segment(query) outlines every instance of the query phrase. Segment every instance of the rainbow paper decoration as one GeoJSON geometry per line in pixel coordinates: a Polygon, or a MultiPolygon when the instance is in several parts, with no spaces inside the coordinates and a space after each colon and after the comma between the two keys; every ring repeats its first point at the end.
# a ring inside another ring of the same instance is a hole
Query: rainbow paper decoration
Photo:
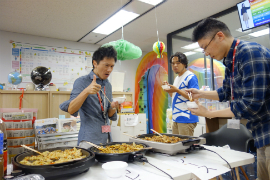
{"type": "MultiPolygon", "coordinates": [[[[194,60],[188,64],[188,70],[194,73],[197,77],[199,82],[199,87],[201,88],[204,84],[205,86],[205,78],[206,71],[207,73],[207,78],[208,76],[207,83],[208,85],[211,84],[210,71],[210,59],[206,58],[207,66],[207,71],[206,70],[205,72],[204,63],[204,58],[199,58],[194,60]]],[[[225,73],[225,66],[220,62],[216,60],[213,60],[214,77],[215,89],[217,89],[223,85],[223,81],[225,73]]]]}
{"type": "Polygon", "coordinates": [[[163,55],[162,54],[165,49],[165,44],[163,42],[159,41],[158,41],[154,43],[153,46],[153,51],[157,54],[157,58],[163,58],[163,55]]]}
{"type": "Polygon", "coordinates": [[[168,80],[168,64],[167,53],[164,53],[164,56],[161,58],[157,58],[156,53],[152,51],[145,55],[142,59],[137,69],[135,80],[135,113],[145,113],[148,120],[148,130],[147,132],[150,133],[149,129],[153,129],[160,133],[167,133],[166,120],[166,111],[168,107],[168,94],[163,90],[161,86],[163,81],[168,80]]]}

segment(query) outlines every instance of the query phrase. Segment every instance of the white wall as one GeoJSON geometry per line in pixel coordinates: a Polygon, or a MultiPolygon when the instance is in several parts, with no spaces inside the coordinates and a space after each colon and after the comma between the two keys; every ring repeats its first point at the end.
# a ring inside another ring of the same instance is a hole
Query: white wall
{"type": "MultiPolygon", "coordinates": [[[[76,42],[57,39],[48,38],[42,37],[23,34],[8,32],[4,31],[0,31],[0,82],[4,82],[7,83],[7,77],[10,72],[11,72],[11,55],[12,47],[10,41],[11,40],[15,42],[34,44],[47,46],[62,47],[66,47],[72,49],[78,49],[83,50],[94,51],[100,46],[98,45],[84,43],[80,43],[76,42]]],[[[26,85],[23,83],[19,85],[19,87],[23,87],[26,85]]]]}
{"type": "MultiPolygon", "coordinates": [[[[73,49],[78,49],[83,50],[94,51],[100,46],[98,45],[90,44],[56,39],[42,37],[23,34],[8,32],[4,31],[0,31],[0,83],[7,83],[7,77],[11,70],[11,55],[12,47],[10,41],[25,43],[42,45],[46,46],[65,47],[73,49]]],[[[117,71],[126,72],[124,83],[124,89],[130,88],[131,92],[135,93],[135,77],[137,68],[141,60],[147,53],[144,52],[140,59],[132,60],[121,61],[121,65],[118,60],[113,70],[117,71]]],[[[26,85],[22,83],[18,87],[23,87],[26,85]]]]}
{"type": "MultiPolygon", "coordinates": [[[[135,77],[138,66],[141,61],[141,59],[148,53],[143,52],[141,57],[139,59],[129,60],[121,61],[117,61],[117,62],[114,68],[114,71],[123,72],[125,72],[124,85],[124,89],[130,88],[131,92],[133,92],[135,96],[135,77]]],[[[110,81],[110,78],[109,79],[110,81]]]]}

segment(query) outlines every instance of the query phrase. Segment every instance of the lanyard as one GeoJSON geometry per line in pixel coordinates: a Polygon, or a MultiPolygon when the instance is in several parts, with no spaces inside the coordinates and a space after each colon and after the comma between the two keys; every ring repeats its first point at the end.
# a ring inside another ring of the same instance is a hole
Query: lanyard
{"type": "MultiPolygon", "coordinates": [[[[99,100],[102,112],[104,113],[105,101],[106,100],[103,100],[104,102],[104,108],[101,101],[101,98],[99,92],[97,93],[99,100]]],[[[105,99],[106,92],[105,87],[104,85],[104,99],[105,99]]]]}
{"type": "Polygon", "coordinates": [[[233,52],[233,56],[232,69],[231,85],[231,97],[233,101],[234,99],[233,92],[233,88],[234,74],[234,70],[235,56],[237,49],[238,45],[240,42],[240,40],[238,39],[235,45],[235,47],[233,52]]]}

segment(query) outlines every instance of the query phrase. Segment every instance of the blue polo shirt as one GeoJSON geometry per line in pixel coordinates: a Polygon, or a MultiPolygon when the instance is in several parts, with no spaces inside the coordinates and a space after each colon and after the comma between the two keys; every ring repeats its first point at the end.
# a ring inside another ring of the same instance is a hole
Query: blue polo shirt
{"type": "MultiPolygon", "coordinates": [[[[109,123],[108,113],[106,113],[106,119],[103,118],[103,114],[101,108],[97,94],[90,94],[85,100],[80,109],[72,115],[76,117],[80,113],[81,124],[79,133],[78,138],[78,144],[83,140],[91,142],[96,144],[103,143],[107,143],[108,135],[107,133],[102,133],[101,126],[105,125],[105,120],[108,125],[109,123]]],[[[64,102],[59,106],[62,111],[68,112],[68,108],[71,101],[77,97],[81,92],[91,84],[93,80],[93,76],[95,74],[92,70],[88,75],[83,76],[75,80],[71,94],[70,99],[64,102]]],[[[106,95],[112,103],[112,87],[108,80],[101,80],[96,74],[96,79],[96,83],[101,85],[103,92],[105,86],[106,91],[106,95]]],[[[106,98],[105,111],[107,112],[110,107],[110,104],[106,98]]],[[[110,119],[115,121],[117,118],[117,113],[115,113],[110,119]]],[[[103,102],[104,96],[100,90],[100,94],[103,102]]]]}

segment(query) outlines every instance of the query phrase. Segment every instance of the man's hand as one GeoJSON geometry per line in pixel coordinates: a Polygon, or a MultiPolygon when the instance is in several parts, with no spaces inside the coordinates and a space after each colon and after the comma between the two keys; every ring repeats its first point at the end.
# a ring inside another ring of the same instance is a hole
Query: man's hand
{"type": "Polygon", "coordinates": [[[200,104],[198,100],[195,100],[195,101],[198,106],[199,107],[195,109],[191,108],[189,108],[187,109],[192,112],[190,113],[197,116],[209,117],[211,118],[210,115],[210,111],[206,108],[200,104]]]}
{"type": "Polygon", "coordinates": [[[96,77],[94,74],[93,79],[93,80],[91,84],[85,89],[88,94],[95,94],[99,92],[101,88],[101,85],[97,84],[96,81],[96,77]]]}
{"type": "Polygon", "coordinates": [[[191,93],[192,97],[192,99],[197,99],[202,98],[202,91],[199,90],[194,88],[190,88],[192,89],[185,89],[186,94],[191,93]]]}
{"type": "Polygon", "coordinates": [[[118,101],[113,102],[111,104],[111,108],[116,108],[117,109],[119,105],[118,101]]]}
{"type": "Polygon", "coordinates": [[[168,84],[167,85],[171,87],[168,89],[164,89],[165,92],[172,93],[177,92],[178,88],[175,86],[168,84]]]}
{"type": "Polygon", "coordinates": [[[109,110],[108,111],[108,116],[111,117],[114,115],[117,110],[119,105],[118,101],[114,101],[116,102],[111,102],[111,106],[109,110]]]}
{"type": "Polygon", "coordinates": [[[161,84],[164,85],[168,85],[170,84],[166,81],[165,81],[161,84]]]}

